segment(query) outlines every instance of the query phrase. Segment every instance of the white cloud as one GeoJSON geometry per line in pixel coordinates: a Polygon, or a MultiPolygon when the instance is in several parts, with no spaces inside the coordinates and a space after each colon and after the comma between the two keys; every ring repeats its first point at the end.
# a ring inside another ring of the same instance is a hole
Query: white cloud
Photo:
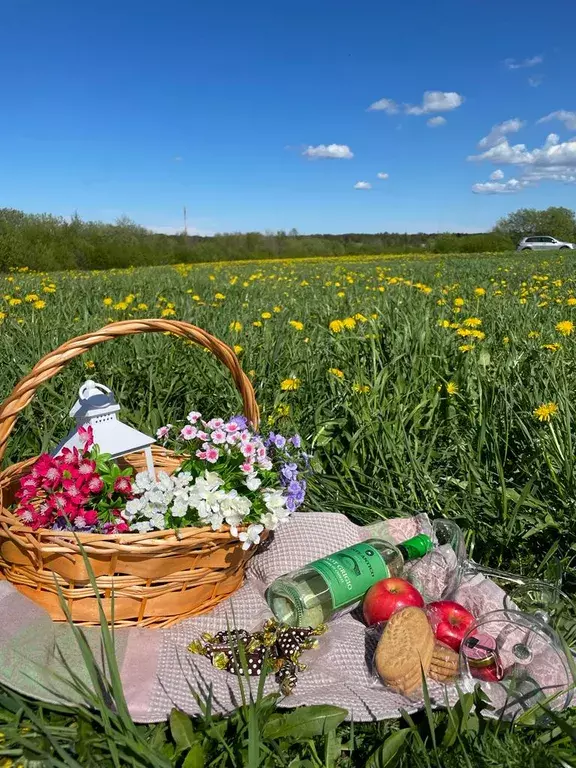
{"type": "Polygon", "coordinates": [[[540,86],[542,84],[544,77],[543,75],[534,75],[536,76],[532,76],[528,77],[528,83],[530,86],[535,88],[540,86]]]}
{"type": "Polygon", "coordinates": [[[516,191],[543,181],[553,181],[563,183],[576,183],[576,138],[561,143],[558,134],[550,133],[542,146],[529,150],[524,144],[510,145],[506,138],[480,155],[469,156],[468,160],[477,162],[488,161],[497,164],[518,166],[521,172],[520,177],[501,182],[502,176],[495,177],[502,171],[495,171],[491,176],[491,182],[475,184],[472,191],[481,194],[496,194],[516,191]]]}
{"type": "Polygon", "coordinates": [[[537,65],[543,62],[543,56],[539,55],[519,61],[511,58],[506,59],[504,63],[508,69],[513,70],[524,68],[529,68],[537,65]]]}
{"type": "MultiPolygon", "coordinates": [[[[383,111],[390,115],[396,114],[401,111],[409,115],[419,115],[450,111],[459,107],[464,102],[464,98],[456,92],[426,91],[423,96],[422,105],[417,105],[405,104],[399,105],[393,100],[385,98],[375,102],[368,107],[368,111],[383,111]]],[[[435,123],[438,125],[442,123],[435,123]]]]}
{"type": "Polygon", "coordinates": [[[430,127],[439,127],[445,125],[447,121],[444,117],[440,116],[436,116],[431,118],[427,120],[427,125],[430,127]]]}
{"type": "Polygon", "coordinates": [[[309,146],[302,154],[311,159],[327,158],[330,159],[350,159],[354,157],[353,153],[347,145],[332,144],[327,145],[322,144],[317,146],[309,146]]]}
{"type": "Polygon", "coordinates": [[[515,193],[520,191],[529,185],[530,182],[524,179],[520,180],[512,178],[505,182],[492,181],[483,183],[477,183],[472,186],[472,191],[476,194],[506,194],[515,193]]]}
{"type": "Polygon", "coordinates": [[[427,91],[424,94],[421,106],[404,105],[404,110],[406,114],[417,115],[449,111],[457,108],[462,105],[464,98],[459,94],[455,92],[427,91]]]}
{"type": "Polygon", "coordinates": [[[551,133],[547,138],[543,146],[530,151],[524,144],[510,145],[507,139],[483,153],[479,155],[471,156],[467,159],[473,161],[480,161],[487,160],[499,164],[530,165],[547,167],[576,168],[576,138],[562,143],[557,134],[551,133]]]}
{"type": "Polygon", "coordinates": [[[396,114],[399,110],[398,106],[395,101],[386,98],[382,98],[369,106],[368,111],[384,111],[388,114],[396,114]]]}
{"type": "Polygon", "coordinates": [[[489,134],[480,140],[477,147],[484,149],[492,147],[502,142],[507,134],[518,132],[525,124],[525,123],[518,118],[513,118],[493,126],[489,134]]]}
{"type": "Polygon", "coordinates": [[[389,178],[389,174],[387,173],[381,172],[377,174],[377,178],[382,179],[380,180],[385,180],[389,178]]]}
{"type": "Polygon", "coordinates": [[[493,181],[498,181],[503,179],[504,178],[504,174],[502,170],[498,169],[491,173],[489,178],[493,181]]]}
{"type": "Polygon", "coordinates": [[[373,187],[372,186],[369,182],[363,181],[359,181],[354,185],[354,189],[361,190],[369,190],[373,187]]]}
{"type": "Polygon", "coordinates": [[[536,122],[539,124],[554,120],[557,120],[563,123],[568,130],[576,130],[576,111],[557,110],[541,118],[536,122]]]}

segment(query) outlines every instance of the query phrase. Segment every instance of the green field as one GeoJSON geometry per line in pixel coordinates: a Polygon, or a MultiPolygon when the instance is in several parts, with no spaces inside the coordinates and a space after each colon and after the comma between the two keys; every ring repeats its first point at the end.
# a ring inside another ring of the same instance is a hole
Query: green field
{"type": "MultiPolygon", "coordinates": [[[[0,278],[0,392],[4,397],[41,356],[66,340],[119,319],[161,317],[188,320],[235,346],[253,382],[264,422],[280,430],[297,429],[315,454],[315,471],[308,503],[309,509],[346,512],[357,523],[423,511],[455,519],[467,532],[468,549],[477,561],[526,575],[554,578],[562,571],[565,592],[576,591],[576,480],[573,444],[576,436],[576,267],[572,256],[522,254],[517,256],[369,257],[201,265],[86,273],[34,274],[16,271],[0,278]]],[[[125,418],[146,432],[179,418],[192,408],[213,416],[236,412],[241,405],[226,371],[206,351],[168,335],[130,337],[96,347],[42,387],[32,405],[23,413],[8,444],[5,463],[36,455],[69,429],[67,413],[85,377],[110,385],[123,407],[125,418]]],[[[447,714],[423,715],[408,735],[389,745],[399,763],[376,762],[372,765],[460,765],[481,766],[576,765],[576,717],[568,715],[559,727],[542,731],[481,724],[471,713],[450,744],[447,714]]],[[[342,728],[330,736],[288,743],[283,756],[270,757],[277,748],[262,741],[261,762],[234,762],[203,729],[208,765],[361,765],[398,724],[371,727],[342,728]]],[[[70,755],[79,739],[95,739],[99,727],[90,720],[83,737],[78,731],[63,740],[70,755]]],[[[239,746],[248,736],[241,713],[226,726],[239,746]]],[[[141,728],[139,739],[165,744],[170,735],[141,728]]],[[[67,717],[43,712],[44,721],[72,728],[67,717]]],[[[0,699],[0,723],[11,720],[7,698],[0,699]]],[[[98,764],[116,765],[104,746],[98,764]]],[[[22,737],[12,734],[15,762],[22,737]]]]}

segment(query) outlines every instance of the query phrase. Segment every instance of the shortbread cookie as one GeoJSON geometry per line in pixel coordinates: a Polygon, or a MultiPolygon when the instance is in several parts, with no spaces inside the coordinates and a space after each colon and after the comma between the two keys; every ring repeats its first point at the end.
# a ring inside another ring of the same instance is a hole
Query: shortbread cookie
{"type": "Polygon", "coordinates": [[[383,682],[403,694],[409,694],[421,685],[422,672],[427,675],[430,668],[434,647],[434,635],[426,614],[422,609],[415,607],[407,607],[392,616],[388,622],[378,644],[375,654],[375,667],[383,682]]]}
{"type": "Polygon", "coordinates": [[[440,643],[436,642],[433,653],[429,673],[430,678],[437,682],[444,683],[450,682],[457,676],[459,657],[457,653],[451,648],[440,643]]]}

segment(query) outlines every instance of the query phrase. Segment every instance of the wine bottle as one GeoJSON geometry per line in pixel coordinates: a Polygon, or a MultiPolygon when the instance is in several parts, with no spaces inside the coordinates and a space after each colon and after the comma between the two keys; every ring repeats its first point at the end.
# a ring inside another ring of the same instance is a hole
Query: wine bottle
{"type": "Polygon", "coordinates": [[[373,584],[383,579],[401,575],[405,560],[422,557],[434,547],[431,540],[426,534],[420,534],[397,545],[383,539],[371,538],[310,563],[303,567],[277,578],[266,590],[266,601],[278,621],[296,627],[316,627],[335,616],[353,610],[373,584]]]}

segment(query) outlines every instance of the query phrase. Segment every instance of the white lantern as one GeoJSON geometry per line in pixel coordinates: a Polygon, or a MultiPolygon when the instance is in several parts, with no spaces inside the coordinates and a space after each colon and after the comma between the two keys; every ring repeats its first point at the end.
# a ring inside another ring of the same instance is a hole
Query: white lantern
{"type": "Polygon", "coordinates": [[[81,427],[91,427],[93,431],[94,444],[98,446],[101,452],[109,454],[115,459],[128,454],[143,451],[146,457],[147,468],[153,477],[155,476],[151,445],[155,443],[154,439],[118,420],[117,415],[120,409],[110,388],[88,379],[79,390],[79,398],[71,410],[69,415],[76,420],[76,426],[54,451],[54,455],[58,455],[64,448],[82,450],[83,443],[77,431],[81,427]]]}

